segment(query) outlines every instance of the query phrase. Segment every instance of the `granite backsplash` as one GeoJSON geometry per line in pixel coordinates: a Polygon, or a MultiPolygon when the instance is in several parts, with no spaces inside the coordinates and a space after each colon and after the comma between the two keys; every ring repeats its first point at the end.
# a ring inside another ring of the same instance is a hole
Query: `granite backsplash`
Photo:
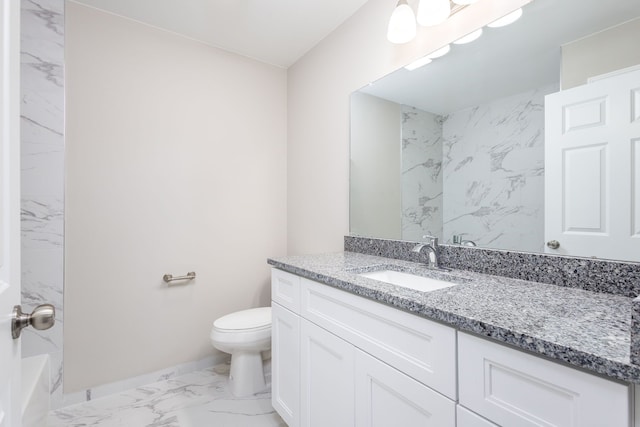
{"type": "MultiPolygon", "coordinates": [[[[444,267],[555,285],[582,289],[594,292],[606,293],[634,298],[640,296],[640,263],[551,255],[499,250],[444,244],[438,247],[439,264],[444,267]]],[[[344,251],[354,252],[416,262],[424,262],[424,256],[411,251],[417,242],[402,241],[350,236],[344,236],[344,251]]]]}

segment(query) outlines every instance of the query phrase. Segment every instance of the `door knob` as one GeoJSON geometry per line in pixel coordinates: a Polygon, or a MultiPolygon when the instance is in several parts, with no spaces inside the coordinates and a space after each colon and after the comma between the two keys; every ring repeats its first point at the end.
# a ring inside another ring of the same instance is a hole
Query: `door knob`
{"type": "Polygon", "coordinates": [[[22,330],[26,327],[31,325],[37,330],[45,330],[51,328],[55,322],[55,307],[50,304],[43,304],[36,307],[31,314],[27,314],[23,313],[20,305],[14,306],[12,322],[12,335],[13,339],[19,338],[22,330]]]}
{"type": "Polygon", "coordinates": [[[546,243],[546,245],[551,249],[557,249],[560,247],[560,243],[556,240],[551,240],[546,243]]]}

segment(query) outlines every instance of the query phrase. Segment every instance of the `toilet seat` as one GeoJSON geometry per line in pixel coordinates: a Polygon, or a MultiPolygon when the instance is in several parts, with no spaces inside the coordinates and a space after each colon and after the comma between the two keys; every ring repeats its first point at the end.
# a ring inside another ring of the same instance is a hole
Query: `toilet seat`
{"type": "Polygon", "coordinates": [[[271,327],[271,307],[261,307],[235,312],[221,317],[214,321],[213,326],[216,329],[220,331],[235,331],[239,332],[244,331],[258,331],[268,329],[271,327]]]}

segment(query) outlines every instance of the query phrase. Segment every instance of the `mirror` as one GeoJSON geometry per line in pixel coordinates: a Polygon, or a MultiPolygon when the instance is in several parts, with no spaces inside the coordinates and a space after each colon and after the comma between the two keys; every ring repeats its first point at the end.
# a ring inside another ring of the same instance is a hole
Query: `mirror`
{"type": "MultiPolygon", "coordinates": [[[[623,208],[610,197],[618,185],[607,180],[607,173],[618,168],[617,161],[604,149],[596,161],[594,156],[559,154],[571,160],[572,169],[560,173],[560,181],[568,183],[546,182],[552,174],[545,158],[545,133],[548,129],[548,95],[575,91],[616,70],[631,71],[640,64],[640,3],[636,0],[535,0],[524,7],[522,17],[510,26],[485,29],[479,40],[463,45],[452,44],[449,53],[414,71],[401,68],[351,95],[350,235],[415,241],[427,234],[439,237],[442,243],[474,245],[488,248],[640,261],[640,250],[599,250],[613,244],[570,243],[574,236],[588,234],[605,240],[621,209],[627,209],[634,218],[630,218],[625,238],[640,242],[640,202],[625,200],[623,208]],[[568,193],[569,182],[593,183],[597,177],[598,190],[588,186],[568,193]],[[561,204],[559,218],[548,218],[554,204],[561,204]],[[599,161],[607,168],[593,172],[591,168],[599,161]],[[609,203],[594,215],[595,203],[609,203]],[[561,200],[552,197],[558,190],[566,196],[561,200]],[[555,232],[551,222],[558,222],[561,231],[555,232]],[[592,163],[579,163],[581,158],[591,159],[592,163]],[[638,212],[633,214],[633,202],[638,204],[638,212]]],[[[640,179],[631,166],[629,180],[631,195],[640,197],[640,179]]],[[[590,115],[610,112],[608,103],[601,110],[581,109],[586,121],[590,115]]],[[[639,112],[634,125],[640,142],[640,116],[639,112]]],[[[623,158],[626,166],[632,153],[640,153],[639,148],[623,158]]],[[[640,88],[636,107],[640,113],[640,88]]],[[[572,117],[578,121],[577,107],[572,117]]],[[[637,162],[640,169],[640,154],[636,154],[637,162]]]]}

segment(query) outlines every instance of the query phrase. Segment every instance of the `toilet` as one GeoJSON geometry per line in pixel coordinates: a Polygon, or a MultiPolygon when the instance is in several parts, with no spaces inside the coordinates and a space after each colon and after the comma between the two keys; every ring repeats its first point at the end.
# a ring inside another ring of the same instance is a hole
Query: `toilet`
{"type": "Polygon", "coordinates": [[[239,397],[251,395],[266,390],[261,352],[271,349],[271,307],[261,307],[235,312],[221,317],[214,321],[210,337],[213,346],[220,351],[231,354],[231,362],[229,380],[230,391],[235,396],[239,397]]]}

